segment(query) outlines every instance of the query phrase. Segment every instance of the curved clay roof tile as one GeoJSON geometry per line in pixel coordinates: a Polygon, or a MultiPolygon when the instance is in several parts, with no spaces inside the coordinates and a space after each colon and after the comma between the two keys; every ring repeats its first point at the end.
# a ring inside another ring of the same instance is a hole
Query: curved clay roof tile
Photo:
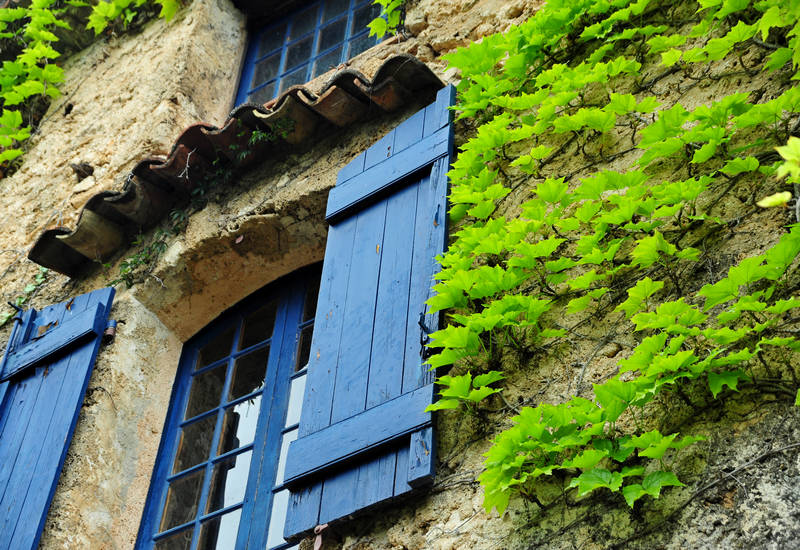
{"type": "Polygon", "coordinates": [[[74,230],[58,227],[46,230],[39,235],[28,255],[33,262],[72,277],[80,276],[96,261],[106,261],[126,248],[135,234],[157,225],[174,205],[185,202],[204,179],[212,175],[214,166],[222,162],[245,168],[309,143],[319,128],[331,125],[345,127],[367,116],[395,110],[426,91],[433,92],[444,85],[428,67],[412,56],[403,53],[384,61],[372,80],[355,70],[345,70],[335,73],[318,95],[301,86],[294,86],[266,105],[246,103],[235,108],[221,128],[199,122],[185,129],[175,141],[168,157],[145,157],[133,168],[120,192],[104,191],[94,195],[84,206],[74,230]],[[268,137],[264,140],[256,131],[265,133],[268,137]]]}

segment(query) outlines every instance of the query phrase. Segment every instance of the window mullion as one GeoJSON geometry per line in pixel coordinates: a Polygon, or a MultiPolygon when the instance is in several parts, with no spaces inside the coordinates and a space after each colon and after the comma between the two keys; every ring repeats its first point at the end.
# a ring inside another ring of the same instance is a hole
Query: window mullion
{"type": "Polygon", "coordinates": [[[340,63],[346,62],[349,58],[350,40],[352,36],[352,26],[355,15],[355,9],[359,1],[360,0],[350,0],[350,3],[347,14],[347,19],[340,63]]]}
{"type": "Polygon", "coordinates": [[[194,549],[198,543],[201,528],[200,517],[207,515],[206,508],[212,480],[213,470],[215,463],[213,459],[217,455],[224,417],[225,405],[227,404],[233,370],[236,359],[234,357],[240,340],[243,323],[242,317],[238,316],[236,321],[237,325],[233,336],[232,347],[228,355],[225,381],[223,385],[220,401],[216,409],[216,422],[209,456],[206,463],[202,489],[197,512],[194,522],[192,541],[190,547],[194,549]]]}
{"type": "Polygon", "coordinates": [[[264,519],[257,520],[258,516],[259,492],[260,474],[268,444],[267,434],[271,416],[274,412],[274,394],[285,326],[287,322],[288,300],[283,300],[279,307],[271,337],[268,361],[262,395],[270,398],[263,397],[257,423],[257,429],[253,443],[253,454],[251,458],[250,474],[248,479],[237,538],[236,546],[237,550],[249,547],[259,547],[247,544],[252,537],[252,528],[264,519]]]}
{"type": "Polygon", "coordinates": [[[270,417],[265,424],[265,452],[262,458],[260,475],[257,476],[259,483],[257,489],[258,495],[254,518],[261,518],[260,523],[252,522],[260,529],[256,538],[250,536],[256,548],[266,548],[270,518],[272,511],[272,490],[280,452],[282,431],[288,404],[290,379],[293,372],[298,325],[302,319],[303,301],[308,277],[304,276],[302,280],[293,285],[287,301],[287,315],[281,338],[280,346],[276,346],[277,358],[272,390],[272,404],[270,417]]]}
{"type": "Polygon", "coordinates": [[[317,9],[317,13],[313,36],[311,54],[306,71],[305,81],[307,82],[311,80],[316,59],[319,53],[318,50],[321,34],[324,9],[324,2],[319,2],[317,9]]]}

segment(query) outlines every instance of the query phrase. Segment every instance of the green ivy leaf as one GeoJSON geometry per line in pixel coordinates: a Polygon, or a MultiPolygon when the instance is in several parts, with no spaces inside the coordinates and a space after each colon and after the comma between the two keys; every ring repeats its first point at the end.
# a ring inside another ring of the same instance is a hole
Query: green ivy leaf
{"type": "Polygon", "coordinates": [[[489,372],[476,376],[473,380],[473,384],[475,387],[486,386],[504,379],[504,375],[498,371],[489,371],[489,372]]]}
{"type": "Polygon", "coordinates": [[[658,498],[660,495],[661,489],[666,486],[686,486],[680,482],[674,473],[662,471],[656,471],[647,475],[642,482],[642,489],[649,495],[654,498],[658,498]]]}
{"type": "Polygon", "coordinates": [[[759,167],[759,161],[754,157],[738,158],[738,157],[728,161],[721,170],[725,174],[732,177],[745,172],[749,172],[757,170],[759,167]]]}
{"type": "Polygon", "coordinates": [[[568,488],[572,488],[577,487],[580,495],[582,496],[598,488],[607,488],[613,491],[618,491],[622,484],[623,478],[619,472],[610,472],[609,470],[601,468],[594,468],[584,472],[580,475],[572,480],[568,488]]]}
{"type": "Polygon", "coordinates": [[[673,48],[661,53],[661,61],[663,66],[669,67],[673,66],[680,60],[682,55],[682,51],[674,48],[673,48]]]}
{"type": "Polygon", "coordinates": [[[430,412],[440,410],[452,410],[460,408],[460,401],[457,399],[440,399],[425,408],[425,412],[430,412]]]}
{"type": "Polygon", "coordinates": [[[180,8],[180,2],[177,0],[156,0],[156,3],[161,6],[159,17],[163,18],[167,21],[171,20],[180,8]]]}
{"type": "Polygon", "coordinates": [[[622,487],[622,492],[626,502],[629,506],[629,507],[633,508],[634,504],[638,499],[647,494],[644,490],[641,484],[630,484],[622,487]]]}
{"type": "Polygon", "coordinates": [[[750,380],[743,370],[736,370],[719,373],[708,373],[709,388],[714,398],[721,392],[724,386],[726,386],[735,391],[738,391],[738,382],[741,380],[750,380]]]}

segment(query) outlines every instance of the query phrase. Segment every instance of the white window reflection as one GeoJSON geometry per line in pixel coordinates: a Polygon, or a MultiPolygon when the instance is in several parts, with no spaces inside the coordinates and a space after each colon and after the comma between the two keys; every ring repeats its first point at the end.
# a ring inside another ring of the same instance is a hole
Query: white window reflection
{"type": "Polygon", "coordinates": [[[285,428],[299,423],[302,408],[306,379],[306,374],[291,381],[291,386],[285,428]]]}
{"type": "Polygon", "coordinates": [[[288,505],[289,491],[284,489],[273,496],[273,501],[268,533],[267,548],[271,548],[280,545],[284,543],[283,533],[288,505]]]}
{"type": "Polygon", "coordinates": [[[284,434],[282,439],[276,475],[275,485],[277,486],[283,483],[289,444],[297,439],[298,434],[298,430],[294,429],[284,434]]]}

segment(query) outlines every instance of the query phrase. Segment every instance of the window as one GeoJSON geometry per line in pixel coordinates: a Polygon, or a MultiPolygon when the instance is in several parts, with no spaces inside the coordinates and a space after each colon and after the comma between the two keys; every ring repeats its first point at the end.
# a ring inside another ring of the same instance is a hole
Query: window
{"type": "Polygon", "coordinates": [[[373,46],[377,43],[377,38],[368,36],[367,24],[380,14],[380,7],[372,4],[372,0],[319,0],[278,21],[268,23],[254,32],[249,43],[237,98],[237,105],[246,102],[264,103],[274,98],[293,85],[303,84],[373,46]]]}
{"type": "Polygon", "coordinates": [[[282,537],[289,494],[283,483],[288,446],[296,437],[302,404],[319,281],[319,269],[307,269],[266,287],[224,313],[184,346],[137,547],[161,550],[227,550],[236,547],[283,549],[292,547],[282,537]]]}
{"type": "Polygon", "coordinates": [[[439,325],[439,314],[425,307],[438,266],[433,258],[444,250],[446,238],[446,196],[453,135],[450,117],[456,89],[446,86],[429,106],[413,115],[341,169],[328,199],[326,218],[329,224],[324,267],[294,274],[261,290],[222,315],[184,346],[137,545],[140,550],[286,549],[320,524],[334,522],[425,489],[434,480],[435,446],[431,413],[424,410],[433,400],[433,375],[424,363],[423,347],[428,333],[439,325]]]}

